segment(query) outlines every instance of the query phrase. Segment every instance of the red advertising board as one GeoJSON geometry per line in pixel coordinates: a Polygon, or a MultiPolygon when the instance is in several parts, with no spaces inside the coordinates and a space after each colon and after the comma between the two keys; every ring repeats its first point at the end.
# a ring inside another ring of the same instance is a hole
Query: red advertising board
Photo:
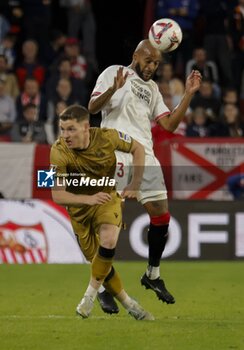
{"type": "Polygon", "coordinates": [[[181,138],[168,140],[159,144],[155,145],[155,153],[161,164],[163,169],[170,197],[174,199],[203,199],[226,200],[231,200],[232,196],[228,190],[227,181],[230,176],[237,174],[244,173],[244,140],[237,139],[209,138],[205,139],[195,138],[181,138]]]}

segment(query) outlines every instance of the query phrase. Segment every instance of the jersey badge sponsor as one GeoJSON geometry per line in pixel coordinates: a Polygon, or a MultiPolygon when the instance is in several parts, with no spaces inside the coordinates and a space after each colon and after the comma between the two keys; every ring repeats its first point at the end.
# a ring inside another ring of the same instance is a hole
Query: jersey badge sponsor
{"type": "Polygon", "coordinates": [[[124,133],[120,131],[118,131],[119,138],[124,141],[130,143],[131,143],[131,137],[127,134],[124,133]]]}

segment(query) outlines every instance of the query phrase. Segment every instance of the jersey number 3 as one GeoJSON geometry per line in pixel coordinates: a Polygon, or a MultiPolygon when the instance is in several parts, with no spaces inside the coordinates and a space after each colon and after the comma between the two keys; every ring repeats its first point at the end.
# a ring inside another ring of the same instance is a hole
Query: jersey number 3
{"type": "Polygon", "coordinates": [[[122,162],[118,162],[117,165],[118,166],[117,169],[117,176],[119,177],[123,177],[124,175],[124,164],[122,162]]]}

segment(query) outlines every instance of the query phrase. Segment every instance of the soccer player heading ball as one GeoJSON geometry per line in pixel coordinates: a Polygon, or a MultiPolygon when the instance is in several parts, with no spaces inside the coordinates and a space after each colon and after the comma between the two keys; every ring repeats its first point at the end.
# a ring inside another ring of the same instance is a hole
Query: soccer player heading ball
{"type": "MultiPolygon", "coordinates": [[[[166,130],[173,132],[182,120],[193,96],[200,86],[201,80],[201,74],[197,71],[192,71],[185,81],[185,93],[179,105],[172,112],[167,108],[156,84],[152,79],[162,57],[160,51],[151,45],[149,40],[144,40],[139,43],[134,52],[131,64],[127,67],[115,65],[109,67],[102,72],[98,78],[90,99],[88,108],[91,113],[95,114],[101,111],[102,115],[102,127],[114,128],[130,135],[144,146],[146,155],[145,160],[145,168],[142,183],[137,195],[137,199],[144,207],[150,218],[150,225],[148,231],[148,242],[149,248],[148,265],[145,273],[141,279],[141,284],[148,289],[152,289],[160,300],[172,305],[176,300],[167,289],[164,282],[160,277],[160,261],[168,236],[168,229],[170,218],[166,190],[160,164],[154,154],[150,123],[153,119],[166,130]]],[[[129,173],[129,168],[131,164],[131,156],[116,151],[117,162],[124,171],[123,181],[129,181],[126,177],[129,173]]],[[[109,310],[108,302],[105,310],[109,310]]]]}

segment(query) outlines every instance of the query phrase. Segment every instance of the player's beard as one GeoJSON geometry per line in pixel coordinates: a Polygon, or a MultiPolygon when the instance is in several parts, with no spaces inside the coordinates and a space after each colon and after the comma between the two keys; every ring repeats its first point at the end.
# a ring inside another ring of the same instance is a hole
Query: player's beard
{"type": "Polygon", "coordinates": [[[135,66],[135,70],[138,75],[141,79],[145,81],[150,81],[148,80],[152,79],[154,74],[151,74],[149,78],[145,78],[143,74],[143,72],[140,67],[140,65],[138,62],[135,66]]]}

